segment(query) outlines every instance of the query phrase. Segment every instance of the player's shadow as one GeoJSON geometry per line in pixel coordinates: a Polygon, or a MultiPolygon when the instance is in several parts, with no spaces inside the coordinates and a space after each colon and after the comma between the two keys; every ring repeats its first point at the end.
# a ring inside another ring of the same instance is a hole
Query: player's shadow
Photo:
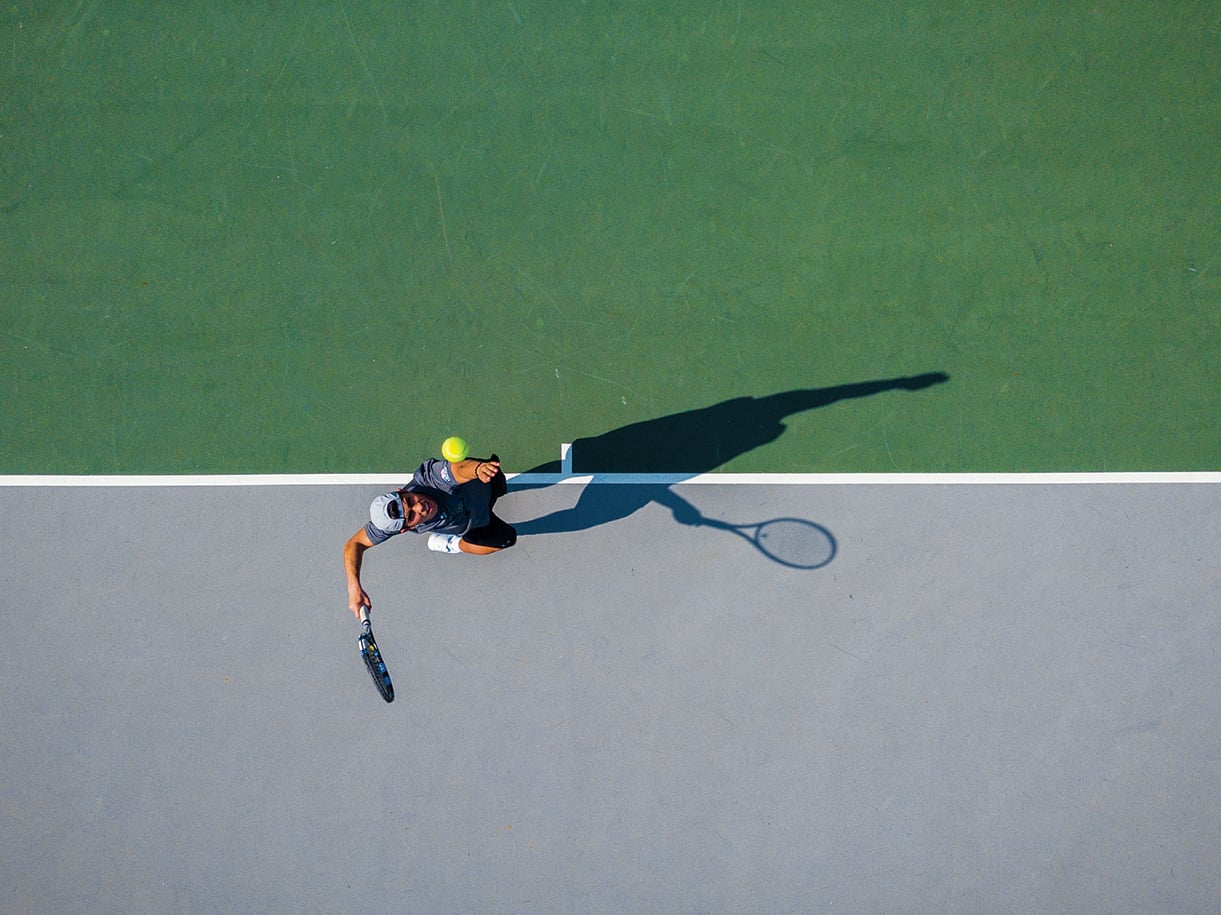
{"type": "Polygon", "coordinates": [[[514,524],[519,536],[576,532],[627,517],[650,503],[656,503],[670,510],[678,523],[693,527],[706,527],[725,531],[739,536],[758,549],[761,554],[772,561],[790,568],[812,570],[830,564],[837,551],[836,539],[827,528],[805,519],[778,518],[750,524],[736,524],[707,516],[665,484],[586,485],[576,506],[530,521],[514,524]]]}
{"type": "MultiPolygon", "coordinates": [[[[655,502],[670,509],[679,523],[697,527],[704,518],[697,508],[677,494],[667,484],[628,484],[615,485],[586,485],[575,507],[557,511],[539,518],[513,524],[519,536],[528,536],[577,532],[625,518],[651,503],[655,502]]],[[[542,488],[536,485],[517,486],[511,485],[510,490],[542,488]]]]}
{"type": "MultiPolygon", "coordinates": [[[[594,437],[576,439],[572,444],[572,472],[579,475],[603,473],[680,475],[681,479],[712,471],[739,456],[779,438],[786,431],[785,418],[839,402],[889,391],[919,391],[949,381],[949,375],[939,372],[907,377],[869,381],[823,388],[793,390],[767,396],[734,398],[708,407],[627,425],[594,437]]],[[[520,537],[575,532],[624,519],[652,502],[669,509],[678,523],[691,526],[732,527],[725,522],[707,518],[672,489],[672,482],[585,486],[576,506],[514,525],[520,537]]],[[[532,468],[527,474],[555,474],[561,469],[557,461],[532,468]]],[[[511,490],[522,491],[552,484],[511,484],[511,490]]]]}

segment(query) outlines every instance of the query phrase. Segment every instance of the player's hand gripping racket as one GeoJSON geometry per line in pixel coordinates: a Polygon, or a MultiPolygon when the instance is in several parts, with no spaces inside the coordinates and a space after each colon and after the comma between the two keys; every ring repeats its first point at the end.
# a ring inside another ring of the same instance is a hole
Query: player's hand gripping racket
{"type": "Polygon", "coordinates": [[[374,637],[368,615],[368,608],[362,606],[360,616],[362,628],[358,641],[361,655],[376,687],[384,700],[388,703],[394,701],[394,690],[392,682],[374,637]]]}

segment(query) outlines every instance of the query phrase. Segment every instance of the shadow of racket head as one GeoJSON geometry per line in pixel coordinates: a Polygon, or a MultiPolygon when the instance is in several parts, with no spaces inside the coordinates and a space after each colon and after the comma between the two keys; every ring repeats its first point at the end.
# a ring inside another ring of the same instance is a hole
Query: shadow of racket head
{"type": "Polygon", "coordinates": [[[786,517],[769,520],[751,525],[736,525],[721,521],[706,518],[700,523],[735,533],[754,545],[763,555],[777,563],[793,569],[811,570],[821,568],[833,561],[837,551],[837,543],[831,532],[821,525],[805,519],[786,517]]]}

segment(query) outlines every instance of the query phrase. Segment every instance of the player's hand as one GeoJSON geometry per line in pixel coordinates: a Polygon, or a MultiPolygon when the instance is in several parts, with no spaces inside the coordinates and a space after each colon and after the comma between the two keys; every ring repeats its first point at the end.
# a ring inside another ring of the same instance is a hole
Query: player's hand
{"type": "Polygon", "coordinates": [[[361,611],[362,607],[371,610],[371,602],[366,592],[362,588],[355,591],[350,591],[349,596],[349,608],[359,622],[361,611]]]}
{"type": "Polygon", "coordinates": [[[499,461],[491,460],[479,461],[475,473],[477,479],[485,484],[490,483],[500,470],[500,465],[499,461]]]}

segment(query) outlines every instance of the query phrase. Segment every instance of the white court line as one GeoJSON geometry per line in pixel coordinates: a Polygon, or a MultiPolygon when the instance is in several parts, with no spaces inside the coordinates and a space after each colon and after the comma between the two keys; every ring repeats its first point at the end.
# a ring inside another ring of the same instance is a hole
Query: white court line
{"type": "MultiPolygon", "coordinates": [[[[987,485],[1010,484],[1030,485],[1099,484],[1221,484],[1221,472],[1012,473],[774,473],[630,474],[626,473],[574,474],[570,444],[561,445],[561,472],[557,474],[507,474],[507,479],[520,486],[607,484],[632,485],[743,485],[987,485]]],[[[0,487],[231,487],[254,486],[325,486],[348,485],[391,488],[411,479],[411,471],[396,473],[366,474],[229,474],[203,475],[0,475],[0,487]]]]}
{"type": "MultiPolygon", "coordinates": [[[[1221,484],[1221,473],[1168,472],[1164,473],[1038,473],[1016,474],[991,473],[935,474],[794,474],[772,473],[744,474],[601,474],[564,476],[560,474],[507,474],[512,487],[533,487],[555,485],[826,485],[976,485],[1221,484]]],[[[0,487],[167,487],[346,486],[393,488],[411,480],[411,471],[396,474],[206,475],[7,476],[0,475],[0,487]]]]}
{"type": "MultiPolygon", "coordinates": [[[[512,486],[575,485],[957,485],[1204,484],[1221,484],[1221,473],[1199,472],[1151,472],[1147,473],[946,473],[874,474],[870,473],[814,474],[755,473],[751,474],[598,474],[565,476],[560,474],[506,474],[512,486]]],[[[411,472],[395,474],[378,474],[156,475],[113,475],[95,476],[73,475],[0,475],[0,488],[71,487],[244,487],[267,486],[350,486],[396,487],[410,480],[411,472]]]]}

